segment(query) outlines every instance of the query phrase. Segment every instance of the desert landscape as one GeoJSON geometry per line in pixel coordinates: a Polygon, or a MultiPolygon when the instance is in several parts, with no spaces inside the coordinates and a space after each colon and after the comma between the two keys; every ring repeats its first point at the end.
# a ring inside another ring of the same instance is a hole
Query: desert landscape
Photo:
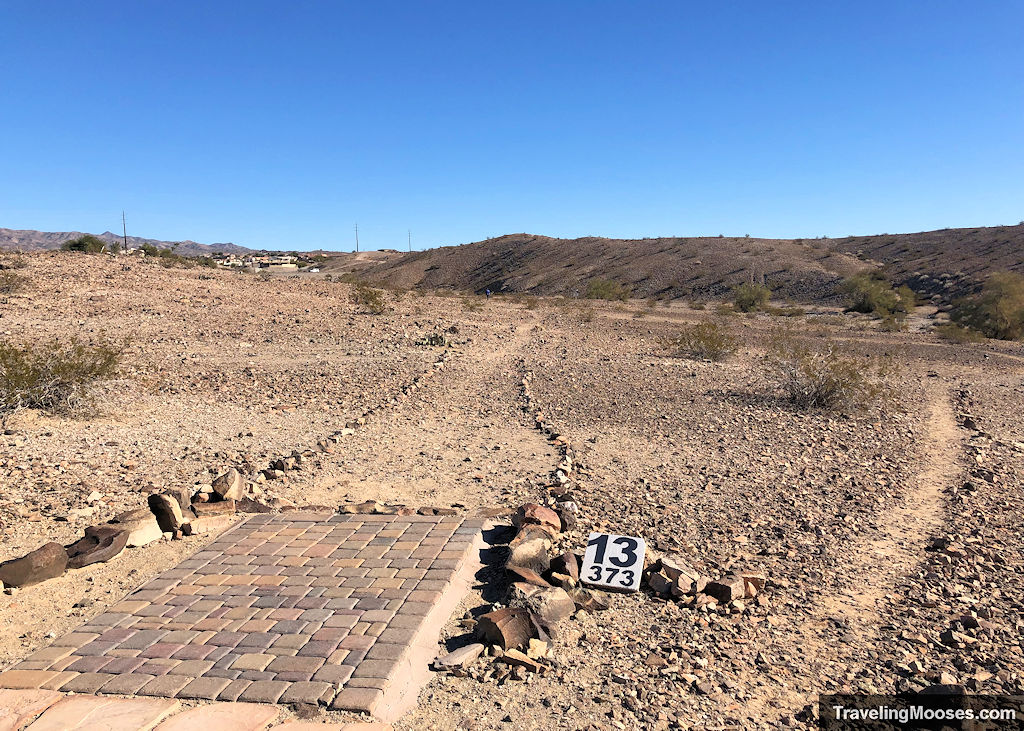
{"type": "MultiPolygon", "coordinates": [[[[125,595],[213,544],[220,532],[257,511],[285,516],[297,509],[389,514],[433,511],[488,519],[486,561],[440,634],[434,673],[394,728],[544,729],[793,727],[816,723],[818,693],[891,693],[941,687],[967,693],[1024,694],[1024,552],[1019,524],[1024,505],[1019,476],[1024,465],[1024,352],[1015,340],[942,338],[933,328],[948,321],[949,299],[924,293],[892,328],[882,316],[847,311],[836,283],[865,267],[853,256],[831,278],[833,296],[743,309],[729,298],[556,297],[525,293],[483,294],[397,281],[313,274],[266,275],[164,262],[149,257],[57,251],[5,255],[3,271],[20,279],[0,303],[0,332],[8,342],[117,343],[122,352],[116,373],[94,385],[89,408],[71,413],[20,407],[5,414],[0,456],[1,560],[16,559],[49,542],[73,545],[86,528],[153,505],[152,495],[195,494],[195,528],[173,529],[151,543],[0,595],[0,671],[9,670],[122,601],[125,595]],[[886,398],[819,408],[796,404],[769,363],[779,342],[830,344],[854,362],[883,363],[886,398]],[[642,589],[634,594],[584,589],[563,556],[582,553],[593,531],[644,538],[648,545],[642,589]],[[570,607],[535,632],[521,651],[481,637],[483,617],[506,606],[534,607],[534,593],[553,589],[573,597],[570,607]],[[558,516],[544,546],[549,562],[535,572],[506,569],[512,538],[550,513],[558,516]],[[721,327],[732,347],[696,355],[679,336],[704,323],[721,327]],[[221,504],[211,486],[224,474],[236,474],[247,496],[215,516],[202,511],[221,504]]],[[[341,723],[360,716],[314,703],[282,704],[283,714],[341,723]]]]}

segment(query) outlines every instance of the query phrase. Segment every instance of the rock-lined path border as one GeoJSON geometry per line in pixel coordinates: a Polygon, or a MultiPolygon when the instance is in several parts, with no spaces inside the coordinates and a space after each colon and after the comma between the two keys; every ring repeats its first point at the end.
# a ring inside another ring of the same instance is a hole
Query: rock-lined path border
{"type": "Polygon", "coordinates": [[[476,569],[484,519],[449,516],[352,515],[294,512],[277,515],[256,515],[234,527],[191,558],[145,584],[116,605],[0,675],[0,688],[37,688],[89,694],[109,694],[266,703],[306,703],[371,714],[389,722],[416,703],[416,689],[428,679],[428,664],[436,652],[438,631],[467,591],[476,569]]]}

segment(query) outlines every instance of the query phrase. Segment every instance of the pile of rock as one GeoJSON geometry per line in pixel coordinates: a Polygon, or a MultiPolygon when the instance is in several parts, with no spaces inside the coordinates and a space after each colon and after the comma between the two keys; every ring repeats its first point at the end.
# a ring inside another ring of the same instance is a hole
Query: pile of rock
{"type": "Polygon", "coordinates": [[[747,602],[752,600],[759,604],[766,604],[767,600],[763,593],[767,582],[765,575],[758,573],[731,574],[715,579],[711,579],[679,559],[662,557],[654,559],[646,571],[646,585],[653,593],[664,598],[674,599],[695,608],[706,607],[708,611],[724,608],[738,614],[747,610],[747,602]]]}
{"type": "Polygon", "coordinates": [[[18,588],[32,585],[61,575],[68,569],[78,569],[93,564],[107,561],[117,556],[126,548],[140,547],[172,535],[162,530],[154,513],[147,508],[125,512],[112,519],[109,523],[91,526],[85,529],[83,537],[66,547],[54,542],[47,543],[23,557],[0,564],[0,582],[6,587],[18,588]]]}
{"type": "Polygon", "coordinates": [[[608,597],[602,592],[584,588],[579,581],[579,557],[570,551],[552,555],[559,535],[565,527],[565,514],[535,503],[528,503],[518,508],[514,517],[515,537],[511,540],[505,566],[511,580],[507,601],[475,619],[466,620],[464,624],[473,627],[476,641],[440,658],[434,664],[435,669],[487,680],[526,679],[529,673],[542,674],[549,668],[554,642],[571,635],[564,623],[580,610],[597,611],[608,609],[608,597]],[[504,668],[483,667],[477,662],[480,657],[492,658],[504,668]]]}

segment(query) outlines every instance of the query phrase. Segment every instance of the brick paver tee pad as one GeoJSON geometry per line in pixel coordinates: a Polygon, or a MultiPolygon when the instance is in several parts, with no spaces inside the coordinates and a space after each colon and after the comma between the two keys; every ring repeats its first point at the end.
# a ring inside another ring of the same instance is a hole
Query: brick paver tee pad
{"type": "Polygon", "coordinates": [[[251,517],[184,562],[156,577],[101,614],[0,675],[0,688],[39,688],[90,693],[270,703],[311,703],[370,713],[388,703],[387,690],[404,686],[400,676],[423,658],[411,658],[413,646],[423,644],[424,632],[436,632],[445,619],[435,615],[444,606],[450,614],[469,584],[459,575],[476,562],[474,555],[483,520],[458,517],[356,515],[295,512],[251,517]]]}

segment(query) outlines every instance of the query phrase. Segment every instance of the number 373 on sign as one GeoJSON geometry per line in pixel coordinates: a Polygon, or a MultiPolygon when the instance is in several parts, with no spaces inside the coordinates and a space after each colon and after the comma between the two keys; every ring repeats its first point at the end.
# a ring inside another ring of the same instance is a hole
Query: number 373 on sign
{"type": "Polygon", "coordinates": [[[626,536],[598,533],[590,533],[580,573],[581,582],[588,585],[622,591],[637,591],[640,587],[646,549],[645,541],[641,537],[626,536]]]}

